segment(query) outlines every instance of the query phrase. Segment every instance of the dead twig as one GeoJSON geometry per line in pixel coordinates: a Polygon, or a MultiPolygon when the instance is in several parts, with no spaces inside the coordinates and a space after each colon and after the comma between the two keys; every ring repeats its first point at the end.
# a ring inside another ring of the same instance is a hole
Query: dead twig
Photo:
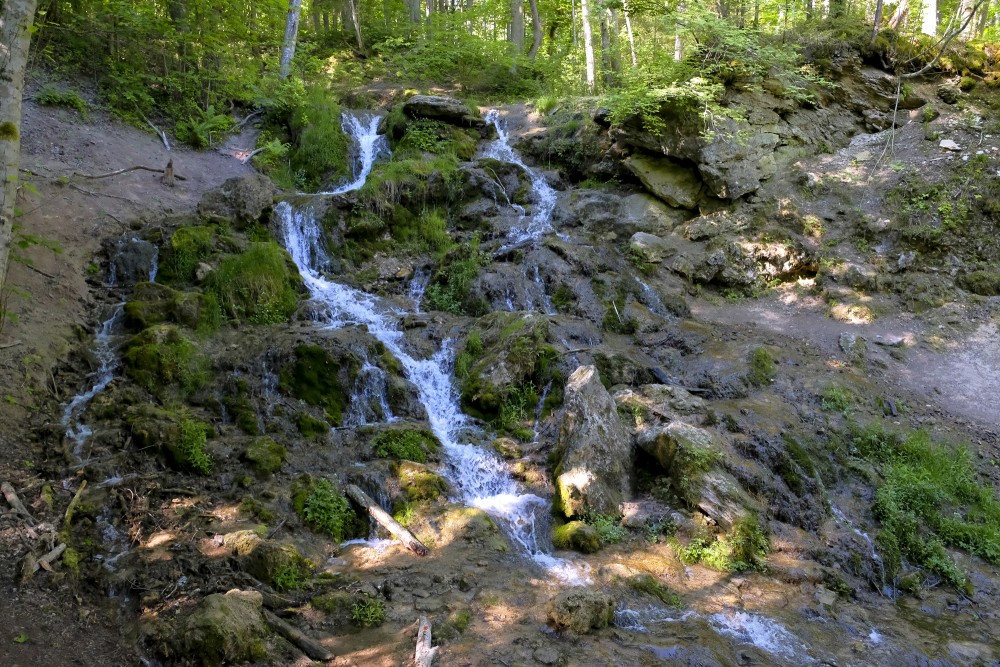
{"type": "Polygon", "coordinates": [[[144,117],[145,122],[148,124],[161,139],[165,147],[168,152],[172,149],[168,141],[165,131],[162,131],[150,121],[144,117]]]}
{"type": "Polygon", "coordinates": [[[265,148],[257,148],[252,151],[240,160],[244,164],[249,162],[254,156],[262,152],[265,148]]]}
{"type": "Polygon", "coordinates": [[[138,202],[126,197],[104,193],[99,193],[87,190],[72,183],[67,183],[68,186],[85,194],[97,197],[106,197],[120,200],[128,202],[132,204],[138,204],[138,202]]]}
{"type": "Polygon", "coordinates": [[[54,275],[46,272],[36,267],[29,263],[25,262],[21,262],[22,266],[43,276],[54,280],[58,278],[54,275]]]}
{"type": "Polygon", "coordinates": [[[70,528],[74,512],[79,502],[81,496],[87,485],[87,480],[82,480],[80,486],[68,506],[64,518],[64,526],[67,530],[70,528]]]}
{"type": "Polygon", "coordinates": [[[20,500],[13,486],[8,482],[3,482],[0,486],[0,490],[10,506],[15,510],[15,512],[25,518],[30,525],[36,525],[36,521],[20,500]]]}
{"type": "Polygon", "coordinates": [[[240,121],[237,125],[237,132],[242,130],[249,121],[254,118],[264,113],[265,109],[259,109],[252,112],[240,121]]]}
{"type": "MultiPolygon", "coordinates": [[[[85,174],[78,172],[74,172],[73,176],[94,180],[107,178],[119,175],[133,171],[140,170],[163,174],[167,170],[160,168],[156,168],[140,165],[136,165],[104,174],[92,175],[85,174]]],[[[174,174],[174,178],[181,180],[186,180],[186,178],[180,175],[174,174]]]]}
{"type": "Polygon", "coordinates": [[[52,571],[52,563],[59,559],[68,547],[65,543],[61,543],[41,557],[36,559],[30,552],[26,555],[22,564],[22,580],[27,580],[36,573],[40,568],[50,572],[52,571]]]}
{"type": "Polygon", "coordinates": [[[23,341],[17,340],[6,343],[0,344],[0,350],[11,348],[22,344],[23,341]]]}

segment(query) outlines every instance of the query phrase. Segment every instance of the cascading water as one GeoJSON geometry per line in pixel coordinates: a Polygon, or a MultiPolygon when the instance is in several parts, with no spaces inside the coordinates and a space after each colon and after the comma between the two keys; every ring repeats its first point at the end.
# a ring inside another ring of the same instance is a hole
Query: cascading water
{"type": "MultiPolygon", "coordinates": [[[[377,297],[327,279],[319,271],[328,262],[320,243],[321,231],[311,208],[294,209],[287,201],[275,207],[282,226],[285,243],[328,327],[337,328],[347,325],[363,325],[399,360],[408,378],[414,385],[427,412],[431,428],[442,444],[446,462],[445,474],[457,489],[462,502],[488,512],[528,556],[562,580],[580,583],[585,577],[574,564],[551,556],[543,523],[548,514],[549,502],[539,496],[523,493],[500,461],[488,451],[462,441],[462,434],[472,431],[474,425],[460,410],[452,377],[453,349],[450,341],[445,341],[437,353],[428,359],[416,359],[406,348],[398,311],[385,306],[377,297]]],[[[367,134],[355,136],[356,131],[374,134],[378,124],[377,119],[364,126],[345,123],[345,129],[360,145],[375,144],[367,134]]],[[[359,151],[362,160],[375,160],[376,153],[359,151]]],[[[372,164],[362,164],[357,173],[368,175],[372,164]]],[[[363,186],[363,179],[355,182],[354,187],[363,186]]]]}
{"type": "Polygon", "coordinates": [[[525,171],[530,180],[535,199],[531,216],[526,227],[511,229],[508,240],[511,245],[537,239],[546,233],[554,231],[551,222],[552,213],[556,203],[557,193],[538,171],[527,166],[519,155],[510,145],[508,135],[503,126],[499,111],[494,109],[486,113],[485,120],[495,126],[499,137],[487,145],[482,154],[485,157],[516,165],[525,171]]]}
{"type": "Polygon", "coordinates": [[[387,400],[387,391],[388,387],[387,376],[384,370],[373,364],[366,357],[356,379],[354,389],[350,398],[348,410],[343,419],[344,426],[354,427],[396,421],[387,400]]]}
{"type": "Polygon", "coordinates": [[[415,271],[410,281],[408,295],[414,309],[414,313],[421,313],[421,305],[423,297],[431,277],[430,272],[418,267],[415,271]]]}
{"type": "Polygon", "coordinates": [[[382,135],[378,134],[377,130],[381,119],[379,115],[369,111],[345,111],[341,117],[343,130],[353,140],[352,150],[356,151],[356,159],[353,180],[330,191],[317,193],[321,195],[336,195],[356,190],[363,186],[377,158],[390,152],[386,138],[382,135]]]}

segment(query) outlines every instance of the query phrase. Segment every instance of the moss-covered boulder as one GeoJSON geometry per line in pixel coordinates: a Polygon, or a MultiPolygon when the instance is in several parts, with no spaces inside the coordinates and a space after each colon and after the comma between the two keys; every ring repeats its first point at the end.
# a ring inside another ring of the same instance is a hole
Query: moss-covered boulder
{"type": "Polygon", "coordinates": [[[553,546],[558,549],[570,549],[585,553],[594,553],[601,548],[601,540],[597,530],[581,521],[572,521],[556,528],[553,532],[553,546]]]}
{"type": "Polygon", "coordinates": [[[175,290],[163,284],[143,282],[135,286],[131,300],[124,306],[124,322],[127,329],[134,332],[138,332],[155,325],[166,323],[176,323],[197,331],[209,332],[217,328],[221,321],[221,311],[214,295],[197,292],[187,292],[175,290]]]}
{"type": "Polygon", "coordinates": [[[313,597],[310,602],[311,606],[325,614],[327,622],[336,627],[346,627],[352,623],[352,610],[355,603],[355,597],[350,592],[337,590],[322,593],[313,597]]]}
{"type": "Polygon", "coordinates": [[[288,253],[274,241],[253,243],[242,253],[224,257],[216,270],[211,273],[207,282],[208,291],[215,296],[224,313],[235,320],[259,324],[273,324],[287,321],[297,307],[299,295],[302,290],[301,278],[288,253]]]}
{"type": "Polygon", "coordinates": [[[979,270],[971,272],[960,278],[958,282],[961,287],[975,294],[986,296],[996,296],[1000,295],[1000,271],[979,270]]]}
{"type": "Polygon", "coordinates": [[[255,549],[264,542],[259,531],[253,530],[240,530],[228,533],[223,536],[223,545],[238,556],[248,556],[255,549]]]}
{"type": "Polygon", "coordinates": [[[507,552],[508,544],[493,520],[481,509],[456,505],[451,505],[438,519],[442,542],[447,544],[458,540],[482,546],[488,549],[500,552],[507,552]]]}
{"type": "Polygon", "coordinates": [[[278,471],[286,459],[287,453],[285,448],[269,437],[264,436],[253,439],[242,456],[260,476],[268,476],[278,471]]]}
{"type": "Polygon", "coordinates": [[[579,634],[588,633],[592,630],[607,627],[613,618],[615,603],[613,597],[607,594],[582,587],[575,587],[564,591],[550,601],[547,610],[548,623],[557,630],[566,630],[579,634]]]}
{"type": "Polygon", "coordinates": [[[264,640],[267,635],[267,628],[261,614],[262,595],[255,591],[243,591],[233,589],[224,594],[218,593],[207,596],[183,622],[177,640],[179,652],[196,664],[207,666],[241,663],[263,659],[267,655],[264,640]]]}
{"type": "Polygon", "coordinates": [[[283,368],[280,376],[281,386],[293,396],[309,404],[323,408],[328,419],[335,425],[339,425],[342,420],[343,411],[351,393],[345,389],[341,375],[345,372],[349,376],[357,372],[353,365],[349,368],[344,368],[343,360],[334,358],[324,347],[312,345],[299,345],[294,352],[294,360],[283,368]]]}
{"type": "Polygon", "coordinates": [[[629,587],[636,591],[656,598],[666,605],[673,607],[680,607],[683,603],[679,596],[657,578],[649,574],[637,574],[627,579],[626,582],[629,587]]]}
{"type": "Polygon", "coordinates": [[[190,283],[194,281],[196,268],[198,264],[208,259],[215,253],[217,237],[215,227],[209,226],[192,225],[177,228],[160,250],[160,256],[158,280],[174,284],[190,283]]]}
{"type": "Polygon", "coordinates": [[[126,375],[136,383],[152,393],[162,396],[173,390],[185,394],[190,394],[202,386],[209,377],[210,361],[199,352],[198,347],[175,325],[161,324],[149,328],[136,335],[127,343],[123,355],[123,364],[126,375]]]}
{"type": "Polygon", "coordinates": [[[259,580],[279,590],[295,590],[301,588],[308,580],[312,572],[312,565],[293,545],[264,541],[254,547],[243,560],[242,566],[244,570],[259,580]]]}
{"type": "Polygon", "coordinates": [[[448,489],[448,485],[445,479],[439,475],[429,470],[426,466],[410,461],[402,461],[397,468],[397,474],[399,478],[401,488],[411,502],[434,500],[446,494],[448,489]]]}
{"type": "Polygon", "coordinates": [[[173,467],[179,470],[201,474],[209,474],[213,468],[213,460],[207,448],[207,438],[215,432],[210,425],[194,417],[188,411],[160,408],[149,405],[141,405],[130,408],[126,414],[126,423],[130,429],[133,440],[140,449],[157,451],[173,467]]]}
{"type": "Polygon", "coordinates": [[[412,461],[418,463],[425,463],[430,455],[435,454],[440,448],[440,444],[435,435],[429,430],[409,427],[388,428],[377,433],[372,440],[373,453],[380,458],[389,458],[412,461]]]}

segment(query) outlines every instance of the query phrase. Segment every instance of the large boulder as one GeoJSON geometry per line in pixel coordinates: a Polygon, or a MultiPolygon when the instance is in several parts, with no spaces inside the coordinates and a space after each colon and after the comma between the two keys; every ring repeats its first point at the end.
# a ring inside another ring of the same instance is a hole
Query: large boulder
{"type": "Polygon", "coordinates": [[[581,366],[572,373],[567,381],[562,419],[557,444],[557,451],[561,453],[561,460],[557,468],[556,488],[559,507],[568,519],[590,513],[616,514],[619,505],[629,494],[632,463],[632,440],[620,418],[614,401],[601,382],[596,366],[581,366]]]}
{"type": "Polygon", "coordinates": [[[414,119],[422,119],[437,120],[462,127],[471,127],[480,128],[485,127],[486,123],[480,116],[463,103],[456,99],[442,96],[414,95],[407,99],[403,106],[403,113],[414,119]]]}
{"type": "Polygon", "coordinates": [[[549,624],[559,630],[567,630],[579,634],[584,634],[596,629],[607,627],[613,618],[615,603],[611,595],[581,587],[575,587],[564,591],[551,600],[548,605],[547,614],[549,624]]]}
{"type": "Polygon", "coordinates": [[[691,453],[704,452],[717,453],[720,448],[716,438],[711,432],[680,421],[674,421],[662,427],[650,427],[643,430],[638,434],[636,442],[637,446],[650,455],[668,472],[673,472],[674,462],[678,451],[691,453]]]}
{"type": "Polygon", "coordinates": [[[690,215],[685,211],[666,205],[662,200],[645,193],[635,193],[624,198],[621,203],[621,224],[633,225],[639,230],[654,233],[660,233],[669,231],[682,222],[690,215]]]}
{"type": "Polygon", "coordinates": [[[624,164],[642,183],[650,193],[672,206],[687,209],[696,209],[701,198],[703,186],[701,179],[695,171],[688,167],[680,165],[668,159],[636,154],[626,159],[624,164]]]}
{"type": "Polygon", "coordinates": [[[151,280],[155,277],[155,271],[157,256],[157,248],[150,242],[131,236],[127,236],[119,239],[111,252],[110,273],[109,281],[113,285],[130,287],[139,282],[151,280]]]}
{"type": "Polygon", "coordinates": [[[198,205],[198,213],[201,217],[213,222],[218,221],[234,223],[238,228],[261,220],[265,212],[270,210],[277,190],[270,179],[258,172],[228,179],[219,187],[205,193],[198,205]]]}
{"type": "Polygon", "coordinates": [[[644,232],[637,232],[630,238],[628,249],[631,254],[645,262],[658,264],[677,253],[678,247],[676,243],[667,238],[657,236],[644,232]]]}
{"type": "Polygon", "coordinates": [[[224,594],[218,593],[207,596],[185,620],[177,639],[181,653],[191,659],[194,663],[209,666],[240,663],[262,659],[266,653],[264,640],[268,631],[261,615],[262,595],[256,591],[245,591],[233,589],[224,594]]]}

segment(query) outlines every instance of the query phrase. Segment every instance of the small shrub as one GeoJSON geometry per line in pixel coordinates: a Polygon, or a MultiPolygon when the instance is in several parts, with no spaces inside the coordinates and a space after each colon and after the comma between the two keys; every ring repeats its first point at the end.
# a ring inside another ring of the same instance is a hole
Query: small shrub
{"type": "Polygon", "coordinates": [[[748,382],[754,386],[759,387],[769,385],[774,381],[776,373],[776,361],[770,352],[765,347],[758,347],[751,352],[749,364],[750,368],[747,377],[748,382]]]}
{"type": "Polygon", "coordinates": [[[199,474],[206,475],[213,470],[213,460],[206,450],[208,424],[185,417],[179,424],[180,436],[176,446],[176,452],[175,457],[179,465],[199,474]]]}
{"type": "Polygon", "coordinates": [[[56,106],[74,109],[86,120],[89,107],[87,103],[77,91],[73,90],[62,90],[50,85],[43,88],[35,98],[38,103],[43,106],[56,106]]]}
{"type": "Polygon", "coordinates": [[[305,187],[317,187],[323,182],[341,179],[347,176],[348,140],[342,129],[341,110],[333,91],[321,86],[313,86],[305,91],[304,100],[292,113],[289,123],[292,133],[296,138],[290,157],[291,167],[294,172],[302,172],[305,187]]]}
{"type": "Polygon", "coordinates": [[[451,252],[436,273],[425,294],[425,300],[428,309],[475,316],[485,314],[488,308],[481,299],[476,299],[471,290],[472,283],[479,274],[480,268],[489,264],[490,258],[488,254],[480,251],[478,237],[451,252]]]}
{"type": "Polygon", "coordinates": [[[832,384],[826,387],[821,394],[821,408],[826,411],[848,412],[853,403],[853,397],[849,389],[841,386],[832,384]]]}
{"type": "Polygon", "coordinates": [[[342,541],[355,531],[357,518],[347,499],[333,483],[326,479],[315,480],[309,476],[297,480],[293,488],[293,504],[296,511],[307,525],[317,531],[328,535],[337,542],[342,541]]]}
{"type": "Polygon", "coordinates": [[[351,611],[352,621],[357,625],[364,628],[380,626],[386,619],[386,612],[384,600],[380,598],[365,596],[361,596],[354,603],[351,611]]]}
{"type": "Polygon", "coordinates": [[[290,562],[286,562],[279,565],[271,575],[271,584],[278,592],[294,591],[303,588],[309,578],[307,572],[300,566],[296,563],[290,562]]]}
{"type": "Polygon", "coordinates": [[[223,113],[216,113],[214,106],[210,105],[204,109],[198,109],[195,115],[189,116],[187,120],[180,121],[175,127],[175,133],[178,139],[198,149],[209,147],[215,144],[217,139],[232,127],[233,121],[231,117],[223,113]]]}
{"type": "Polygon", "coordinates": [[[435,450],[440,446],[432,434],[426,431],[413,429],[392,429],[380,432],[373,440],[373,451],[377,457],[384,458],[404,459],[420,463],[426,462],[428,453],[435,450]]]}
{"type": "Polygon", "coordinates": [[[214,252],[215,240],[215,231],[212,227],[204,226],[189,226],[176,229],[163,249],[160,264],[160,272],[158,278],[169,283],[179,282],[184,283],[193,281],[195,270],[198,264],[211,256],[214,252]]]}
{"type": "Polygon", "coordinates": [[[585,522],[596,530],[599,537],[603,545],[617,544],[624,540],[628,533],[627,529],[622,526],[618,518],[610,515],[593,514],[585,517],[585,522]]]}

